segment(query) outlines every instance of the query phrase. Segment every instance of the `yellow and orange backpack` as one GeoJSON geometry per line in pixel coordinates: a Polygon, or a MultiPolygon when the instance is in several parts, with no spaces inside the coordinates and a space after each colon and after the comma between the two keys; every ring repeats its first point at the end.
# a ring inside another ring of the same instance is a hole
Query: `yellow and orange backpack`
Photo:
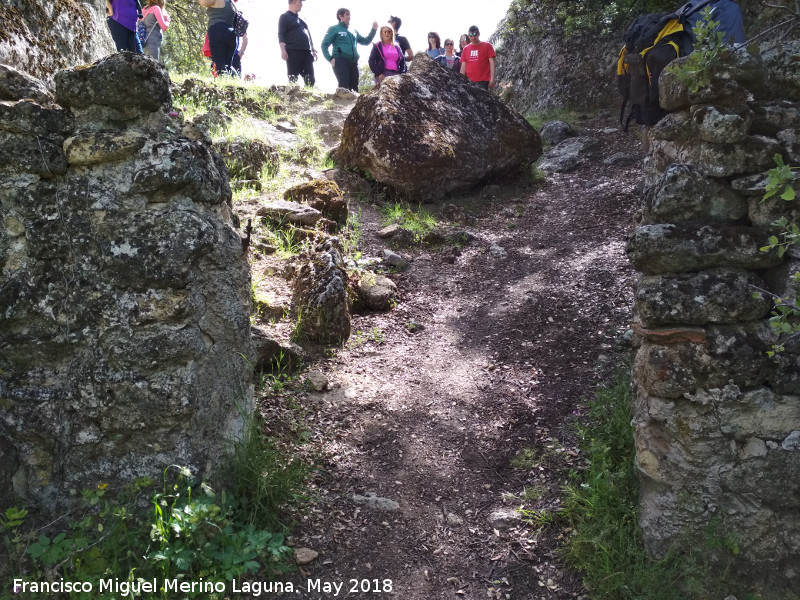
{"type": "Polygon", "coordinates": [[[676,58],[690,54],[693,48],[693,35],[686,21],[689,16],[716,0],[704,0],[695,4],[690,2],[671,13],[654,13],[637,17],[629,26],[623,36],[624,44],[620,51],[617,66],[617,84],[624,101],[620,113],[620,122],[626,132],[631,120],[643,125],[654,125],[667,113],[660,106],[658,100],[658,78],[665,67],[676,58]],[[629,101],[632,108],[623,124],[624,112],[629,101]]]}

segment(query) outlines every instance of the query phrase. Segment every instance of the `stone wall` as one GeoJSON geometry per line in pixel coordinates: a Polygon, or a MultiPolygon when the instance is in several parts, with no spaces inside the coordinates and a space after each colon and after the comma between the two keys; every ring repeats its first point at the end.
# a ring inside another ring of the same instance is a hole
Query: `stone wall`
{"type": "Polygon", "coordinates": [[[0,6],[0,62],[41,78],[49,79],[59,70],[80,64],[89,63],[115,51],[106,21],[104,0],[3,0],[0,6]]]}
{"type": "Polygon", "coordinates": [[[24,503],[55,511],[68,503],[71,493],[102,482],[121,487],[141,475],[157,476],[168,464],[186,465],[196,472],[211,473],[222,463],[226,441],[242,427],[242,414],[252,410],[249,270],[239,237],[231,225],[231,194],[226,167],[200,134],[171,112],[170,81],[163,66],[141,55],[118,53],[92,64],[57,73],[55,97],[48,98],[40,82],[0,66],[0,95],[27,99],[0,102],[0,423],[0,507],[24,503]]]}
{"type": "Polygon", "coordinates": [[[636,331],[641,342],[634,359],[634,427],[641,486],[640,523],[648,552],[660,558],[670,549],[699,554],[725,593],[754,593],[777,600],[800,588],[800,350],[797,340],[772,359],[767,355],[779,338],[769,322],[773,302],[768,292],[793,300],[800,286],[791,276],[800,271],[800,253],[762,252],[778,215],[800,218],[800,204],[774,200],[762,204],[767,170],[774,166],[773,155],[779,152],[787,163],[800,164],[800,70],[796,69],[796,48],[788,47],[765,57],[736,53],[717,70],[711,85],[692,94],[666,73],[661,80],[661,103],[672,112],[650,131],[641,223],[629,239],[628,255],[641,274],[635,297],[636,331]]]}

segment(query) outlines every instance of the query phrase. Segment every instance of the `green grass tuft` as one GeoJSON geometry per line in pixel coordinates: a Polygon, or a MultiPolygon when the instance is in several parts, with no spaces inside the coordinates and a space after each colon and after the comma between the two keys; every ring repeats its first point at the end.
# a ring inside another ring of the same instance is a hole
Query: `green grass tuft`
{"type": "Polygon", "coordinates": [[[687,573],[688,565],[677,559],[668,558],[663,561],[651,561],[644,552],[637,525],[639,486],[634,467],[635,451],[631,426],[632,410],[629,367],[620,371],[610,385],[597,391],[594,398],[588,403],[589,413],[584,420],[585,425],[578,428],[579,445],[588,462],[588,469],[566,488],[560,516],[567,519],[574,532],[561,551],[568,565],[584,574],[585,585],[595,600],[684,600],[688,597],[679,588],[678,584],[687,573]]]}

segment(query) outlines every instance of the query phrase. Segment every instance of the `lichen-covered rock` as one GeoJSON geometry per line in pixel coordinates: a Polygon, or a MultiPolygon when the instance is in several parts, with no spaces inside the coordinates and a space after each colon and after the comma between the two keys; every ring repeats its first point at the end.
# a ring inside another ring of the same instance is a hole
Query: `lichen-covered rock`
{"type": "Polygon", "coordinates": [[[350,302],[347,283],[348,279],[337,238],[330,238],[311,249],[301,257],[302,263],[294,280],[291,313],[297,323],[295,334],[298,338],[325,343],[343,343],[349,338],[351,331],[350,302]]]}
{"type": "Polygon", "coordinates": [[[284,200],[307,204],[321,213],[323,217],[342,225],[346,224],[349,214],[348,204],[336,182],[327,179],[312,181],[295,185],[287,189],[284,193],[284,200]]]}
{"type": "Polygon", "coordinates": [[[672,68],[676,68],[686,60],[678,59],[671,63],[672,67],[668,69],[663,70],[658,80],[659,94],[659,104],[664,110],[672,112],[677,111],[681,111],[689,107],[688,93],[688,89],[673,72],[672,68]]]}
{"type": "Polygon", "coordinates": [[[392,280],[384,276],[369,272],[363,273],[358,282],[357,291],[359,298],[364,307],[374,310],[388,310],[397,293],[397,286],[392,280]]]}
{"type": "Polygon", "coordinates": [[[800,40],[788,40],[765,52],[763,58],[765,66],[764,71],[768,77],[769,93],[772,99],[778,98],[787,100],[800,101],[800,69],[798,69],[798,56],[800,56],[800,40]]]}
{"type": "Polygon", "coordinates": [[[345,122],[337,158],[342,165],[367,171],[376,180],[414,198],[436,198],[457,190],[472,187],[492,176],[506,175],[534,162],[541,155],[541,141],[538,134],[525,119],[498,100],[490,93],[477,87],[460,75],[445,69],[423,55],[414,61],[408,73],[387,79],[373,90],[359,98],[345,122]]]}
{"type": "Polygon", "coordinates": [[[0,131],[18,134],[52,138],[59,141],[65,136],[69,135],[74,129],[74,119],[68,111],[50,106],[44,106],[30,100],[0,102],[0,131]]]}
{"type": "Polygon", "coordinates": [[[4,175],[30,173],[46,178],[64,174],[67,167],[67,160],[61,145],[57,139],[44,139],[37,136],[8,133],[0,131],[0,174],[4,175]]]}
{"type": "Polygon", "coordinates": [[[671,164],[651,186],[644,190],[643,199],[643,220],[648,223],[677,223],[705,219],[713,221],[736,221],[747,215],[747,203],[743,197],[721,183],[705,176],[689,164],[671,164]]]}
{"type": "Polygon", "coordinates": [[[92,64],[59,72],[55,77],[56,99],[61,106],[78,109],[98,105],[105,106],[125,111],[140,109],[149,112],[157,111],[170,105],[171,99],[169,74],[163,65],[144,56],[133,53],[124,52],[114,54],[99,60],[92,64]]]}
{"type": "Polygon", "coordinates": [[[209,145],[201,142],[193,142],[179,137],[168,142],[155,143],[149,147],[147,156],[149,160],[136,171],[130,186],[130,192],[147,196],[153,201],[159,201],[163,195],[185,195],[203,203],[231,205],[232,197],[226,168],[220,156],[214,152],[209,145]]]}
{"type": "Polygon", "coordinates": [[[798,129],[787,129],[778,132],[776,136],[778,140],[783,146],[784,151],[783,155],[788,163],[795,165],[800,163],[800,136],[798,136],[798,129]]]}
{"type": "Polygon", "coordinates": [[[634,361],[634,432],[640,480],[639,522],[647,552],[659,558],[670,550],[705,546],[698,555],[712,578],[724,575],[728,593],[781,599],[800,585],[795,556],[800,548],[800,521],[797,517],[800,470],[800,339],[776,328],[773,303],[791,305],[800,292],[797,276],[800,253],[789,247],[781,257],[774,251],[761,252],[770,235],[780,236],[777,218],[800,219],[800,206],[774,197],[762,203],[774,154],[781,153],[787,162],[798,155],[797,42],[789,42],[758,58],[742,50],[724,53],[711,72],[711,84],[691,92],[668,69],[660,79],[662,106],[675,110],[650,130],[650,150],[645,160],[642,224],[631,236],[627,250],[637,269],[644,273],[637,287],[635,332],[641,339],[634,361]],[[709,547],[708,539],[723,540],[709,547]]]}
{"type": "Polygon", "coordinates": [[[659,140],[674,141],[679,140],[685,143],[696,139],[697,132],[695,123],[688,110],[683,110],[669,113],[650,129],[649,135],[654,140],[659,140]]]}
{"type": "Polygon", "coordinates": [[[761,135],[775,137],[779,131],[787,129],[800,129],[800,103],[796,102],[784,101],[779,102],[758,104],[753,107],[754,117],[750,132],[754,135],[761,135]]]}
{"type": "Polygon", "coordinates": [[[755,274],[745,271],[726,269],[713,269],[697,273],[683,274],[671,277],[653,276],[641,278],[636,289],[635,300],[639,315],[644,326],[679,325],[704,325],[708,323],[732,323],[757,320],[768,314],[772,307],[771,299],[755,292],[765,289],[764,282],[755,274]]]}
{"type": "MultiPolygon", "coordinates": [[[[665,400],[640,394],[636,398],[635,440],[642,483],[639,521],[650,551],[656,556],[663,556],[667,547],[699,544],[710,535],[734,539],[739,553],[752,554],[754,558],[743,562],[740,573],[746,575],[744,588],[778,590],[780,598],[799,581],[791,566],[795,549],[790,540],[800,534],[795,516],[798,504],[797,473],[800,468],[800,454],[785,442],[800,422],[800,411],[795,397],[777,395],[764,388],[745,390],[730,384],[720,388],[699,391],[683,399],[665,400]]],[[[732,554],[722,552],[715,557],[724,563],[735,559],[732,554]]]]}
{"type": "Polygon", "coordinates": [[[538,165],[541,170],[551,172],[567,172],[576,168],[587,161],[589,159],[584,155],[587,151],[599,144],[599,140],[592,137],[580,136],[565,139],[553,148],[548,151],[542,158],[538,165]]]}
{"type": "Polygon", "coordinates": [[[251,330],[254,354],[255,358],[254,369],[256,373],[276,371],[285,372],[293,372],[298,369],[306,357],[303,348],[292,342],[278,340],[264,327],[254,325],[251,330]]]}
{"type": "Polygon", "coordinates": [[[34,77],[23,71],[20,71],[7,64],[0,64],[0,101],[15,101],[25,99],[29,99],[37,103],[46,104],[53,102],[54,98],[42,81],[34,77]]]}
{"type": "Polygon", "coordinates": [[[227,167],[231,179],[242,180],[257,180],[261,178],[262,170],[266,169],[268,173],[276,174],[280,165],[278,152],[272,143],[267,140],[238,137],[231,140],[218,140],[214,142],[214,147],[223,159],[227,167]]]}
{"type": "Polygon", "coordinates": [[[768,236],[762,231],[750,227],[720,224],[701,224],[693,222],[680,224],[661,224],[645,225],[637,228],[629,239],[626,249],[628,257],[637,269],[648,274],[697,271],[720,267],[755,270],[772,267],[782,262],[776,251],[763,252],[759,249],[765,246],[768,236]]]}
{"type": "Polygon", "coordinates": [[[284,200],[275,200],[271,201],[263,201],[257,210],[256,215],[269,221],[281,224],[287,223],[302,226],[314,226],[322,217],[322,213],[318,210],[310,206],[296,202],[292,202],[284,200]]]}
{"type": "MultiPolygon", "coordinates": [[[[775,228],[774,222],[784,216],[791,221],[796,222],[800,222],[800,202],[787,202],[775,196],[765,200],[762,199],[764,191],[764,186],[760,190],[756,190],[757,194],[748,196],[748,217],[753,225],[766,229],[772,229],[778,231],[782,228],[775,228]]],[[[766,183],[766,176],[761,182],[766,183]]],[[[800,175],[796,178],[800,181],[800,175]]]]}
{"type": "MultiPolygon", "coordinates": [[[[155,125],[170,122],[162,108],[169,105],[169,95],[156,102],[133,100],[139,107],[115,121],[96,102],[155,89],[160,71],[148,57],[118,54],[87,70],[65,96],[76,109],[46,108],[29,101],[1,103],[0,118],[4,172],[0,182],[0,336],[4,341],[0,364],[0,505],[28,504],[44,510],[61,511],[75,498],[69,492],[108,482],[113,489],[128,486],[136,476],[157,477],[168,464],[180,464],[211,478],[221,467],[228,441],[242,429],[242,414],[252,410],[249,270],[237,232],[232,228],[227,170],[208,145],[183,138],[173,129],[155,125]],[[121,82],[100,74],[123,74],[129,89],[120,92],[121,82]]],[[[61,83],[72,81],[73,72],[56,76],[61,83]]]]}
{"type": "Polygon", "coordinates": [[[694,139],[687,142],[654,140],[651,149],[652,166],[658,172],[663,172],[671,163],[690,163],[703,174],[714,177],[728,177],[761,171],[774,166],[773,156],[782,149],[779,143],[776,139],[760,136],[748,136],[738,143],[722,144],[704,141],[698,144],[694,139]]]}
{"type": "Polygon", "coordinates": [[[48,0],[26,0],[22,2],[0,2],[0,63],[14,66],[18,69],[40,79],[47,79],[59,70],[91,62],[115,51],[106,22],[104,3],[75,0],[62,0],[55,2],[48,0]]]}
{"type": "Polygon", "coordinates": [[[747,325],[714,325],[706,327],[706,341],[702,343],[682,342],[671,344],[643,344],[636,354],[633,371],[638,383],[647,394],[663,398],[678,398],[687,393],[693,393],[698,389],[707,389],[721,387],[732,381],[740,386],[745,387],[767,384],[776,376],[777,366],[766,354],[777,338],[767,323],[758,323],[747,325]]]}
{"type": "Polygon", "coordinates": [[[90,131],[81,133],[64,141],[64,149],[68,163],[73,166],[97,164],[125,159],[137,152],[145,145],[147,138],[143,133],[135,131],[118,132],[114,131],[90,131]]]}
{"type": "Polygon", "coordinates": [[[572,128],[568,123],[558,120],[546,122],[540,130],[540,135],[543,141],[551,145],[556,145],[575,133],[572,128]]]}
{"type": "Polygon", "coordinates": [[[559,4],[546,5],[538,2],[514,3],[509,12],[509,18],[501,22],[502,55],[510,58],[497,61],[497,80],[504,83],[501,97],[522,114],[544,112],[569,106],[592,110],[599,106],[619,106],[619,94],[614,78],[605,75],[613,73],[621,43],[619,33],[583,35],[564,35],[562,28],[556,24],[558,20],[554,13],[559,4]]]}
{"type": "Polygon", "coordinates": [[[753,111],[744,105],[732,106],[699,105],[691,109],[690,113],[696,125],[700,139],[708,142],[726,144],[740,142],[748,135],[753,118],[753,111]]]}

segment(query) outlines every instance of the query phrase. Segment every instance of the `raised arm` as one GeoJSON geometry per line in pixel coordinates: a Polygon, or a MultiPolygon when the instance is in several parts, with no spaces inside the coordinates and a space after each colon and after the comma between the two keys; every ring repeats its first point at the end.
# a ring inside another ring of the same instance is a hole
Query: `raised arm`
{"type": "Polygon", "coordinates": [[[364,37],[357,33],[357,42],[362,45],[367,45],[371,43],[378,29],[378,25],[377,21],[374,21],[372,27],[371,31],[368,37],[364,37]]]}

